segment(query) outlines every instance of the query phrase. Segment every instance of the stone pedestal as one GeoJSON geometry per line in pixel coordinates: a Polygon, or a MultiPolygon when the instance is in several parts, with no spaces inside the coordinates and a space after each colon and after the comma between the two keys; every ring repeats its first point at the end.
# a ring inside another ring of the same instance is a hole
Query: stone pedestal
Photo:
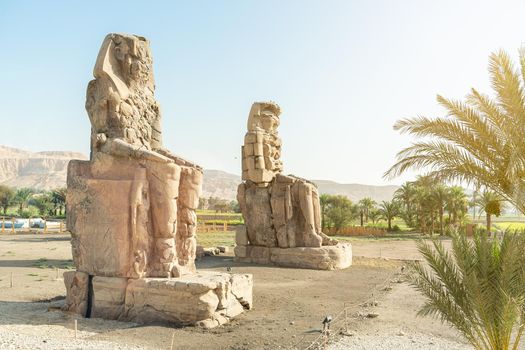
{"type": "Polygon", "coordinates": [[[68,291],[75,290],[75,293],[68,292],[63,310],[84,316],[89,315],[100,318],[141,323],[161,322],[178,325],[195,325],[210,328],[223,324],[252,306],[252,292],[253,284],[252,275],[246,274],[233,274],[203,271],[194,274],[171,279],[161,278],[150,278],[132,279],[116,277],[104,277],[96,276],[90,279],[87,273],[74,271],[64,272],[64,280],[68,291]]]}
{"type": "Polygon", "coordinates": [[[244,226],[238,226],[236,234],[235,261],[262,264],[269,264],[286,267],[326,270],[344,269],[352,265],[352,247],[350,243],[340,243],[331,246],[313,247],[306,247],[284,248],[250,245],[247,236],[244,226]]]}

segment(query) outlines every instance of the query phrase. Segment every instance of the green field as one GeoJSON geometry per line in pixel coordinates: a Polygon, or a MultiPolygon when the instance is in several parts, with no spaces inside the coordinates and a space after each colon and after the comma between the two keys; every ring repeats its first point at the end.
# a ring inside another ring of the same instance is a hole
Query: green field
{"type": "MultiPolygon", "coordinates": [[[[197,244],[206,247],[229,246],[233,247],[235,244],[235,231],[216,231],[214,232],[201,232],[197,233],[197,244]]],[[[367,241],[389,241],[412,240],[425,237],[418,233],[398,232],[400,233],[388,233],[383,236],[376,237],[354,236],[330,236],[336,239],[344,242],[367,241]]]]}
{"type": "Polygon", "coordinates": [[[494,222],[493,225],[495,227],[502,230],[525,230],[525,222],[508,221],[505,221],[501,222],[494,222]]]}
{"type": "Polygon", "coordinates": [[[206,247],[229,246],[235,246],[235,231],[216,231],[214,232],[201,232],[197,233],[197,244],[206,247]]]}
{"type": "Polygon", "coordinates": [[[214,210],[202,209],[196,209],[197,215],[208,215],[227,216],[237,216],[241,215],[240,213],[230,212],[218,212],[214,210]]]}

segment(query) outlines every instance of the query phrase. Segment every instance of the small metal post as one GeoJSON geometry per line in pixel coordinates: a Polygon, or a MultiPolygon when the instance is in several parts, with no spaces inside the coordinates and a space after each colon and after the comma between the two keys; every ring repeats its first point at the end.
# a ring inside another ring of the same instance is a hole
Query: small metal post
{"type": "Polygon", "coordinates": [[[345,331],[347,335],[348,333],[348,310],[346,306],[345,306],[344,310],[345,318],[344,322],[345,324],[345,331]]]}
{"type": "Polygon", "coordinates": [[[78,328],[77,321],[75,318],[74,323],[74,329],[75,339],[77,339],[77,332],[78,328]]]}
{"type": "Polygon", "coordinates": [[[13,279],[14,275],[12,271],[10,274],[10,287],[13,288],[14,284],[14,283],[13,279]]]}
{"type": "Polygon", "coordinates": [[[171,343],[170,350],[173,350],[174,341],[175,337],[175,331],[173,331],[171,343]]]}
{"type": "Polygon", "coordinates": [[[5,233],[5,217],[2,217],[2,228],[1,230],[2,234],[5,233]]]}
{"type": "Polygon", "coordinates": [[[47,233],[47,220],[44,220],[44,233],[47,233]]]}
{"type": "Polygon", "coordinates": [[[14,235],[15,231],[15,219],[13,216],[12,221],[12,232],[14,235]]]}

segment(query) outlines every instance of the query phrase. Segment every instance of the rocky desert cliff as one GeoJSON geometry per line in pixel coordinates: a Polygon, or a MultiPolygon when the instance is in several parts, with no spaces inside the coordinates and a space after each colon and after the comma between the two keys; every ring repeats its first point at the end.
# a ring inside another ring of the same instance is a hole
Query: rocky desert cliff
{"type": "MultiPolygon", "coordinates": [[[[16,187],[28,187],[47,190],[66,186],[67,166],[70,159],[87,159],[88,157],[82,153],[62,151],[31,152],[4,146],[0,146],[0,184],[16,187]]],[[[319,193],[347,195],[353,202],[365,197],[370,197],[377,201],[391,200],[393,193],[398,187],[394,186],[376,186],[357,184],[342,184],[326,180],[313,180],[319,187],[319,193]]],[[[237,186],[241,181],[240,176],[218,170],[204,169],[203,198],[215,197],[230,200],[236,199],[237,186]]]]}
{"type": "Polygon", "coordinates": [[[32,152],[4,146],[0,146],[0,184],[16,187],[28,187],[47,190],[65,186],[67,174],[67,165],[70,159],[88,159],[84,154],[73,152],[50,151],[40,152],[32,152]]]}

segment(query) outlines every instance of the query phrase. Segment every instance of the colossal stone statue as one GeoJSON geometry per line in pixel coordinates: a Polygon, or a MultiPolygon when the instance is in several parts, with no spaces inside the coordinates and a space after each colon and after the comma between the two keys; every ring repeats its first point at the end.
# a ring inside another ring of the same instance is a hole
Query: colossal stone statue
{"type": "Polygon", "coordinates": [[[325,269],[344,268],[351,264],[351,245],[341,244],[327,236],[321,230],[321,217],[318,192],[316,185],[306,180],[294,176],[281,174],[283,167],[280,157],[281,153],[281,141],[277,131],[280,121],[280,107],[272,102],[257,102],[252,105],[248,120],[248,128],[241,151],[242,155],[242,178],[244,182],[239,185],[237,197],[246,225],[237,231],[237,246],[235,252],[237,260],[301,267],[325,269]],[[283,250],[287,248],[299,248],[299,247],[312,249],[283,250]]]}
{"type": "Polygon", "coordinates": [[[155,99],[152,60],[149,43],[145,38],[133,35],[109,34],[104,40],[95,64],[94,77],[87,87],[86,107],[91,123],[91,161],[71,161],[68,168],[67,225],[72,235],[73,260],[78,271],[70,274],[65,280],[68,293],[65,309],[86,315],[98,315],[102,317],[137,321],[166,320],[181,323],[192,323],[209,319],[215,325],[219,310],[235,309],[237,313],[251,301],[251,276],[218,274],[211,276],[196,273],[195,263],[197,218],[195,211],[198,205],[202,182],[202,168],[172,154],[163,148],[162,139],[160,106],[155,99]],[[224,297],[206,303],[207,317],[185,310],[183,315],[163,310],[169,299],[179,299],[186,309],[202,307],[202,295],[208,293],[224,297]],[[186,291],[187,303],[171,277],[179,278],[178,283],[192,283],[201,287],[186,291]],[[236,292],[245,297],[234,298],[230,293],[233,281],[244,290],[236,292]],[[162,303],[154,309],[154,301],[162,303]],[[153,308],[145,311],[145,304],[153,308]],[[153,295],[150,304],[147,295],[153,295]]]}

